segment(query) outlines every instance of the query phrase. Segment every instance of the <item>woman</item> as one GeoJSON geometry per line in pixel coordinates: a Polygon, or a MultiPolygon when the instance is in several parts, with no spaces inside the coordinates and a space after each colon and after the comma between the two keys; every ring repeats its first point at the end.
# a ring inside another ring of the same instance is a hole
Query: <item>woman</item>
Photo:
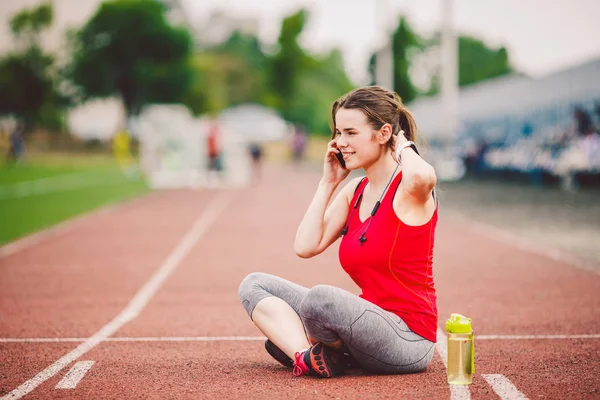
{"type": "Polygon", "coordinates": [[[255,324],[267,337],[266,348],[269,353],[284,365],[293,366],[295,376],[307,374],[328,377],[340,375],[350,363],[372,373],[390,374],[418,372],[426,368],[433,357],[437,326],[437,310],[432,268],[434,236],[437,219],[437,206],[433,190],[436,183],[435,171],[416,153],[416,123],[397,94],[376,86],[354,89],[335,101],[332,108],[333,133],[326,152],[323,177],[297,231],[294,250],[300,257],[307,258],[320,254],[342,235],[339,256],[342,267],[362,290],[360,297],[333,286],[319,285],[309,289],[272,275],[258,273],[249,274],[241,283],[239,294],[243,305],[255,324]],[[350,172],[362,168],[367,177],[350,180],[332,202],[333,193],[350,172]],[[344,168],[335,155],[343,156],[344,168]]]}

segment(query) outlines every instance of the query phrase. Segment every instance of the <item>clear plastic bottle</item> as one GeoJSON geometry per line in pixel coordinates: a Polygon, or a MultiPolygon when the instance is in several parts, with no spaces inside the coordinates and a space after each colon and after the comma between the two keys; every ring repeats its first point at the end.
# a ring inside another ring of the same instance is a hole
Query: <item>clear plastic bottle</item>
{"type": "Polygon", "coordinates": [[[447,374],[449,384],[463,385],[472,383],[472,378],[475,371],[474,358],[474,340],[471,319],[459,314],[451,314],[451,318],[446,321],[446,326],[448,345],[448,360],[447,374]]]}

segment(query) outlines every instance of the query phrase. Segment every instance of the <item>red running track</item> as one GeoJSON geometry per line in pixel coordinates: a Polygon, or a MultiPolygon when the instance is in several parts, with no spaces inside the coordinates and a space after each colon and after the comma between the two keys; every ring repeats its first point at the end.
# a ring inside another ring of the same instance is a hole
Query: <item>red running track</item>
{"type": "Polygon", "coordinates": [[[303,261],[294,255],[292,245],[295,231],[320,177],[313,172],[269,167],[260,186],[238,190],[204,191],[164,191],[140,198],[106,212],[91,215],[0,260],[0,397],[5,398],[155,398],[330,398],[577,399],[600,398],[600,274],[575,268],[478,233],[463,221],[444,216],[443,207],[436,239],[435,269],[441,325],[451,312],[460,312],[473,318],[476,335],[476,374],[472,386],[458,391],[447,386],[443,359],[437,355],[425,373],[402,376],[347,376],[332,380],[297,378],[266,355],[260,333],[250,322],[237,298],[237,285],[248,272],[259,271],[274,273],[307,286],[325,282],[357,293],[357,289],[338,266],[336,245],[317,258],[303,261]],[[55,388],[80,361],[94,362],[72,389],[55,388]]]}

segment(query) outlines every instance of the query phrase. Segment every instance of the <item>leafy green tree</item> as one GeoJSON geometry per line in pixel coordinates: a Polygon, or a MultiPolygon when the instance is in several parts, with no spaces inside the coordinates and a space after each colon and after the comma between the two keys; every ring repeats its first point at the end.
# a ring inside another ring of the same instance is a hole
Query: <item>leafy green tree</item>
{"type": "MultiPolygon", "coordinates": [[[[437,60],[434,66],[431,62],[433,54],[438,61],[441,53],[440,44],[440,32],[435,33],[431,38],[424,38],[413,31],[406,19],[402,17],[392,37],[394,72],[394,88],[407,103],[420,95],[434,95],[440,92],[440,66],[437,60]],[[426,62],[417,65],[423,70],[419,71],[429,76],[429,87],[420,89],[414,86],[411,76],[411,68],[419,58],[422,62],[424,57],[430,59],[426,62]]],[[[458,60],[459,86],[464,86],[488,79],[512,73],[514,70],[510,63],[508,52],[503,46],[497,49],[490,47],[480,39],[469,36],[458,36],[458,60]]],[[[375,81],[376,56],[374,53],[369,60],[369,71],[373,84],[375,81]]]]}
{"type": "Polygon", "coordinates": [[[238,32],[233,32],[229,39],[221,46],[214,50],[218,55],[225,58],[224,62],[226,77],[225,82],[227,95],[230,105],[236,105],[247,102],[260,103],[264,102],[265,93],[267,89],[267,76],[268,58],[261,48],[259,40],[255,36],[242,34],[238,32]]]}
{"type": "Polygon", "coordinates": [[[53,93],[53,83],[47,72],[52,63],[52,59],[42,54],[40,50],[36,47],[23,54],[14,54],[6,57],[0,61],[0,90],[3,94],[0,98],[0,114],[17,116],[24,124],[27,132],[37,123],[38,114],[43,106],[49,101],[53,93]]]}
{"type": "MultiPolygon", "coordinates": [[[[514,69],[511,65],[508,52],[503,46],[497,49],[488,46],[485,42],[477,38],[469,36],[458,36],[458,85],[462,87],[493,78],[513,73],[514,69]]],[[[435,95],[439,93],[441,81],[440,74],[440,64],[433,68],[431,67],[429,88],[421,94],[428,95],[435,95]]],[[[425,52],[440,53],[440,38],[438,33],[433,36],[428,42],[425,52]]]]}
{"type": "Polygon", "coordinates": [[[264,53],[257,37],[234,32],[225,43],[203,51],[193,57],[194,79],[183,101],[195,114],[206,113],[216,113],[230,106],[250,102],[261,104],[277,109],[284,118],[291,122],[301,123],[311,132],[325,134],[329,132],[329,114],[332,101],[353,87],[344,70],[343,61],[340,52],[336,50],[324,55],[315,56],[308,53],[299,45],[297,40],[302,31],[305,22],[306,14],[301,11],[283,20],[277,50],[271,54],[264,53]]]}
{"type": "Polygon", "coordinates": [[[43,52],[39,44],[39,35],[52,24],[53,16],[53,10],[50,2],[34,8],[22,10],[13,16],[10,21],[10,27],[17,44],[18,50],[3,57],[0,62],[0,115],[13,115],[24,123],[26,132],[30,131],[36,124],[55,130],[60,130],[63,125],[62,110],[68,103],[67,98],[59,93],[57,89],[59,80],[52,56],[43,52]]]}
{"type": "Polygon", "coordinates": [[[458,40],[459,78],[459,86],[466,86],[484,80],[512,73],[513,69],[510,63],[507,50],[503,47],[496,49],[489,47],[481,40],[470,36],[460,36],[458,40]]]}
{"type": "Polygon", "coordinates": [[[290,100],[289,114],[288,118],[292,121],[302,123],[309,132],[327,136],[330,132],[330,112],[333,101],[337,98],[353,88],[353,85],[345,73],[341,53],[337,49],[322,57],[312,59],[310,66],[303,70],[298,77],[298,88],[294,96],[290,100]]]}
{"type": "Polygon", "coordinates": [[[416,98],[419,93],[413,84],[409,73],[413,55],[417,53],[422,49],[422,45],[420,37],[412,29],[405,18],[401,17],[398,27],[394,32],[392,38],[393,66],[394,90],[400,95],[404,102],[409,102],[416,98]]]}
{"type": "Polygon", "coordinates": [[[186,92],[190,83],[192,70],[189,60],[191,53],[192,41],[189,32],[183,28],[171,26],[166,18],[166,10],[163,4],[156,0],[113,0],[102,3],[95,14],[82,29],[75,33],[72,41],[73,57],[68,74],[70,79],[79,89],[81,99],[119,95],[129,115],[137,115],[145,104],[179,101],[186,92]]]}
{"type": "Polygon", "coordinates": [[[278,49],[270,58],[270,86],[271,98],[267,90],[267,105],[275,105],[284,118],[292,122],[303,124],[310,133],[329,134],[330,106],[337,97],[352,89],[353,85],[348,78],[344,69],[341,53],[336,49],[327,54],[322,56],[311,55],[300,46],[298,39],[304,28],[308,15],[306,11],[302,10],[283,20],[278,41],[278,49]]]}
{"type": "Polygon", "coordinates": [[[53,9],[52,4],[49,2],[40,5],[31,9],[25,9],[19,12],[11,18],[10,23],[11,30],[15,39],[22,42],[27,49],[38,44],[39,33],[46,28],[50,27],[53,21],[53,9]]]}
{"type": "MultiPolygon", "coordinates": [[[[394,90],[400,95],[404,102],[409,102],[416,98],[419,93],[411,80],[410,71],[414,56],[423,50],[425,44],[422,38],[413,31],[405,17],[401,17],[397,26],[391,38],[392,44],[393,72],[394,90]]],[[[376,84],[376,75],[377,55],[375,53],[370,56],[368,69],[372,84],[376,84]]]]}
{"type": "Polygon", "coordinates": [[[377,83],[376,80],[376,69],[377,57],[376,53],[374,53],[370,56],[368,66],[368,72],[370,79],[370,85],[374,85],[377,83]]]}
{"type": "Polygon", "coordinates": [[[270,60],[270,77],[271,87],[276,97],[280,110],[285,118],[290,119],[291,115],[290,105],[297,88],[297,82],[302,70],[305,68],[308,62],[308,58],[304,50],[297,41],[303,29],[307,18],[307,11],[301,10],[296,13],[284,19],[282,23],[280,34],[278,40],[278,50],[270,60]]]}
{"type": "Polygon", "coordinates": [[[227,107],[249,102],[263,104],[268,104],[267,74],[268,58],[261,48],[260,43],[255,36],[233,32],[226,42],[213,48],[205,50],[193,56],[192,66],[194,70],[192,82],[182,101],[196,115],[203,113],[216,113],[227,107]]]}
{"type": "Polygon", "coordinates": [[[193,115],[200,115],[206,113],[214,113],[225,107],[224,103],[215,90],[211,90],[213,86],[218,88],[222,79],[220,75],[220,71],[217,67],[213,67],[216,63],[212,54],[200,53],[191,57],[190,66],[192,71],[190,83],[186,91],[181,98],[181,102],[186,105],[193,115]]]}

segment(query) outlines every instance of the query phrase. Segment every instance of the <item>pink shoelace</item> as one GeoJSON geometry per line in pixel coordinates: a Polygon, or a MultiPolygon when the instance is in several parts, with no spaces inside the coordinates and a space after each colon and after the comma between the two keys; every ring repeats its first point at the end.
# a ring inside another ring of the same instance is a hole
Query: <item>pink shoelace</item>
{"type": "Polygon", "coordinates": [[[293,369],[293,373],[295,377],[301,376],[308,373],[309,369],[304,360],[304,353],[306,352],[296,352],[295,355],[295,360],[293,369]]]}

